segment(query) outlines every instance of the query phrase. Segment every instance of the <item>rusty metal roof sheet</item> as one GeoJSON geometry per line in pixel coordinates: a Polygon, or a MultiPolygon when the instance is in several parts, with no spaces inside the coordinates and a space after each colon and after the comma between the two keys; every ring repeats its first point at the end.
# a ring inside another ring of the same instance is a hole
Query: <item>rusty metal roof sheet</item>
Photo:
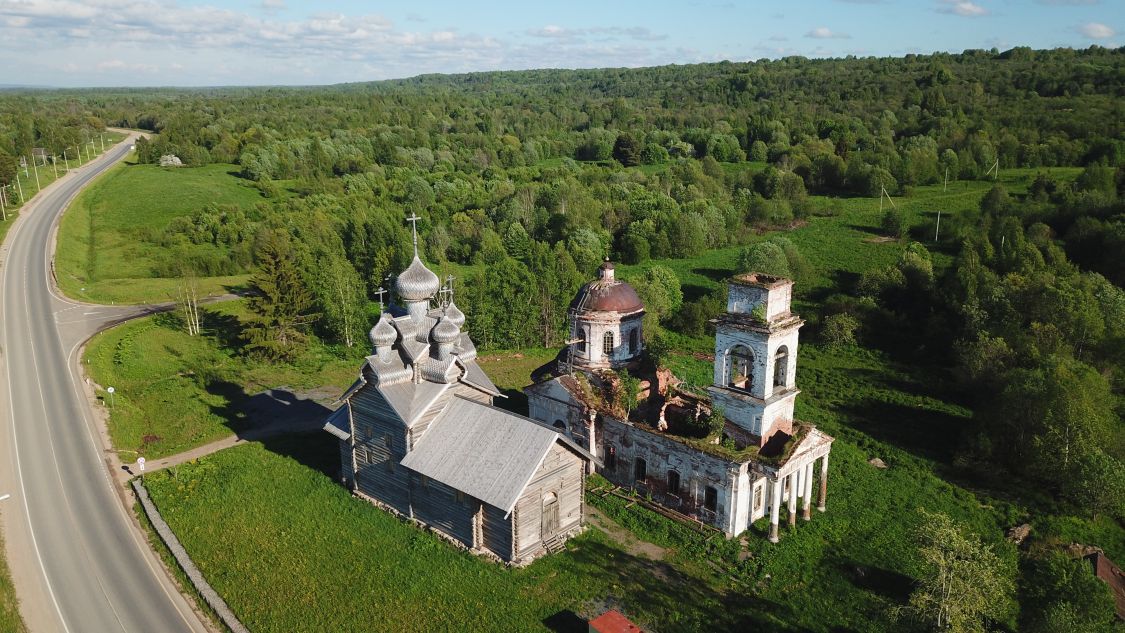
{"type": "Polygon", "coordinates": [[[610,280],[599,279],[585,285],[579,292],[571,304],[571,309],[578,311],[593,311],[616,312],[624,314],[629,314],[644,310],[644,305],[633,287],[626,282],[614,279],[610,280]]]}

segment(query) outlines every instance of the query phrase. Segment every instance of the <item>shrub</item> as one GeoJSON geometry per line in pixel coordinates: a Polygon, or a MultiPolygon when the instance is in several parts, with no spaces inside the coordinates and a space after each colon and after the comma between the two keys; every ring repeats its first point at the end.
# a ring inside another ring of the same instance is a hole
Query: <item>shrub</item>
{"type": "Polygon", "coordinates": [[[822,338],[827,345],[834,347],[857,344],[856,333],[860,326],[860,322],[854,317],[845,313],[830,315],[825,321],[822,333],[822,338]]]}

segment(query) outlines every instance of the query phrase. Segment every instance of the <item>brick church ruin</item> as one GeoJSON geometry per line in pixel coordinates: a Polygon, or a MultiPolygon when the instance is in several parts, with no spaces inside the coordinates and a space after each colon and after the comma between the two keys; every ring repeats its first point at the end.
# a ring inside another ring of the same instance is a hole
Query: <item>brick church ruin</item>
{"type": "Polygon", "coordinates": [[[729,280],[727,310],[717,320],[713,382],[704,393],[692,391],[669,372],[657,369],[644,355],[642,330],[643,304],[632,286],[615,278],[613,265],[608,261],[600,268],[598,278],[581,289],[568,312],[571,340],[556,360],[537,372],[535,383],[526,388],[531,417],[551,425],[598,458],[597,472],[615,484],[649,494],[653,501],[675,512],[718,528],[730,538],[743,533],[753,521],[769,516],[769,540],[778,541],[781,506],[786,505],[788,524],[795,525],[799,505],[803,520],[811,520],[813,482],[819,480],[818,510],[825,511],[828,457],[833,438],[794,417],[798,331],[804,322],[790,311],[792,281],[751,272],[729,280]],[[641,380],[638,404],[627,412],[620,403],[621,376],[621,370],[641,380]],[[722,431],[709,437],[706,423],[715,407],[720,410],[722,431]]]}

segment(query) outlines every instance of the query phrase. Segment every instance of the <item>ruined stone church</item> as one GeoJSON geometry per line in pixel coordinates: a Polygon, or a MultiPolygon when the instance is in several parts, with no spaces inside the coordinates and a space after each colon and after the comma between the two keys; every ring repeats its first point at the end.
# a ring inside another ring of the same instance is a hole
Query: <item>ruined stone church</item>
{"type": "Polygon", "coordinates": [[[790,527],[796,524],[799,509],[804,520],[811,520],[813,481],[819,481],[818,511],[825,511],[829,454],[833,438],[794,417],[798,336],[803,321],[791,311],[792,281],[753,272],[729,279],[727,310],[717,319],[713,381],[705,393],[693,391],[665,370],[658,369],[643,355],[643,304],[631,285],[615,278],[614,266],[608,261],[601,266],[596,279],[580,289],[568,312],[571,340],[555,361],[536,372],[535,383],[526,388],[531,417],[555,428],[598,459],[587,464],[615,484],[637,490],[674,513],[713,526],[731,537],[744,533],[753,521],[769,516],[769,540],[777,542],[783,504],[790,527]],[[622,380],[614,370],[623,370],[639,379],[641,385],[635,408],[626,411],[617,396],[622,380]],[[711,418],[714,407],[723,414],[721,434],[713,434],[700,423],[711,418]]]}
{"type": "Polygon", "coordinates": [[[438,301],[440,280],[419,258],[415,236],[415,257],[395,282],[396,293],[404,308],[384,310],[369,333],[374,353],[361,365],[359,379],[341,396],[342,405],[328,419],[324,429],[339,439],[342,481],[355,495],[418,523],[467,548],[509,563],[524,564],[547,552],[561,548],[566,539],[583,528],[583,488],[591,456],[567,435],[552,427],[492,406],[499,391],[476,361],[476,348],[463,328],[465,317],[452,300],[438,301]]]}

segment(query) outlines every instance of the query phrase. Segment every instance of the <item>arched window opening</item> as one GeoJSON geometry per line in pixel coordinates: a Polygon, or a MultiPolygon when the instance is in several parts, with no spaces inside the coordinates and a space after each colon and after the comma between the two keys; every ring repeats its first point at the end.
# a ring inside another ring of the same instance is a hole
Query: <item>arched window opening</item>
{"type": "Polygon", "coordinates": [[[728,350],[727,373],[729,386],[750,391],[753,386],[753,372],[754,356],[750,349],[741,345],[737,345],[728,350]]]}
{"type": "Polygon", "coordinates": [[[606,468],[612,471],[616,469],[616,449],[612,446],[608,446],[606,451],[605,462],[606,468]]]}
{"type": "Polygon", "coordinates": [[[784,387],[787,383],[788,359],[788,351],[786,346],[780,346],[775,354],[774,363],[775,367],[774,376],[774,387],[784,387]]]}
{"type": "Polygon", "coordinates": [[[638,328],[634,328],[629,331],[628,348],[630,354],[636,354],[638,347],[638,328]]]}
{"type": "Polygon", "coordinates": [[[680,492],[680,476],[678,472],[674,470],[669,470],[667,474],[667,489],[669,494],[678,495],[680,492]]]}
{"type": "Polygon", "coordinates": [[[608,357],[612,356],[615,345],[614,336],[613,332],[606,332],[603,337],[603,353],[608,357]]]}
{"type": "Polygon", "coordinates": [[[587,336],[584,328],[576,328],[575,336],[578,340],[577,345],[577,349],[580,354],[585,355],[587,352],[587,336]]]}
{"type": "Polygon", "coordinates": [[[635,470],[634,475],[636,481],[644,481],[647,477],[647,466],[646,461],[642,458],[637,458],[635,461],[635,470]]]}
{"type": "Polygon", "coordinates": [[[566,425],[564,421],[560,420],[556,420],[553,424],[554,428],[555,428],[561,432],[566,432],[566,425]]]}

